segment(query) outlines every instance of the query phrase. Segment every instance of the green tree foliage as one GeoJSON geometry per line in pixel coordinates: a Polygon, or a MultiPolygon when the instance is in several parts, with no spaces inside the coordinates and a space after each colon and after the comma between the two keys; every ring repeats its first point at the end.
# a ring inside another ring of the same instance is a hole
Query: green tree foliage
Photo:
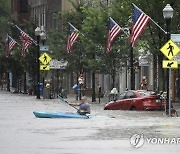
{"type": "Polygon", "coordinates": [[[10,17],[10,0],[0,0],[0,28],[1,26],[0,31],[0,77],[2,76],[3,72],[6,72],[7,68],[7,61],[5,57],[5,48],[6,34],[9,30],[8,22],[10,17]]]}
{"type": "MultiPolygon", "coordinates": [[[[166,26],[162,11],[165,6],[169,3],[173,7],[174,11],[174,16],[171,23],[171,33],[180,33],[180,22],[179,18],[180,14],[179,9],[180,5],[178,1],[174,0],[163,0],[159,1],[153,0],[117,0],[111,1],[108,6],[104,3],[98,0],[93,0],[87,2],[81,1],[78,3],[73,3],[74,11],[66,12],[60,12],[57,16],[62,26],[58,31],[53,31],[51,36],[51,41],[53,45],[54,51],[57,51],[60,59],[64,58],[68,60],[70,65],[69,70],[91,70],[111,74],[113,79],[115,77],[116,73],[122,66],[126,65],[127,60],[129,60],[130,49],[129,36],[128,36],[122,32],[120,36],[115,40],[112,47],[112,51],[108,54],[105,53],[106,42],[108,33],[108,18],[111,17],[123,28],[127,29],[131,29],[132,25],[132,3],[134,3],[144,12],[163,28],[166,32],[166,26]],[[71,22],[81,33],[80,39],[76,42],[73,50],[70,55],[65,54],[66,49],[67,33],[67,22],[71,22]]],[[[159,50],[166,41],[166,34],[150,20],[149,24],[140,37],[134,48],[134,58],[138,60],[138,53],[140,49],[146,52],[149,51],[154,55],[154,57],[158,56],[160,66],[164,56],[163,56],[159,50]]]]}
{"type": "Polygon", "coordinates": [[[9,18],[6,22],[8,29],[3,29],[3,31],[2,35],[4,36],[2,40],[2,46],[0,58],[2,59],[0,62],[0,74],[1,76],[4,72],[6,73],[9,71],[13,73],[13,76],[14,86],[16,86],[16,80],[20,79],[24,73],[25,72],[29,73],[35,82],[35,77],[37,70],[36,60],[37,54],[37,49],[36,49],[34,44],[31,45],[31,47],[29,47],[24,57],[23,58],[21,50],[22,46],[22,43],[20,39],[19,38],[19,34],[17,33],[17,29],[14,25],[16,24],[24,31],[30,36],[34,38],[34,34],[35,24],[31,21],[33,20],[25,21],[22,23],[16,22],[9,18]],[[5,47],[6,45],[6,35],[8,32],[10,36],[18,42],[18,46],[16,43],[16,45],[11,51],[11,53],[8,59],[7,59],[5,55],[6,55],[5,47]]]}
{"type": "Polygon", "coordinates": [[[0,35],[3,35],[5,30],[7,32],[8,30],[8,26],[9,28],[8,24],[9,18],[10,20],[10,11],[11,13],[10,8],[10,0],[0,0],[0,28],[1,26],[0,31],[0,35]]]}
{"type": "MultiPolygon", "coordinates": [[[[17,41],[19,45],[14,49],[12,51],[11,58],[9,61],[9,62],[11,65],[9,68],[13,73],[16,78],[17,79],[21,78],[24,73],[24,72],[28,73],[35,83],[36,79],[37,71],[37,47],[33,42],[32,44],[26,51],[25,56],[22,56],[22,43],[20,39],[19,38],[19,34],[17,33],[17,29],[12,24],[12,34],[13,38],[17,41]],[[19,65],[14,65],[14,63],[16,63],[19,65]]],[[[31,20],[27,21],[22,22],[24,23],[16,23],[22,30],[35,40],[34,31],[36,27],[34,22],[31,20]]]]}
{"type": "MultiPolygon", "coordinates": [[[[73,71],[73,70],[81,72],[84,71],[84,68],[82,64],[85,62],[84,57],[84,47],[81,39],[78,40],[75,44],[73,48],[72,53],[68,54],[66,52],[66,48],[68,29],[67,30],[68,25],[68,21],[69,22],[73,25],[81,32],[81,24],[84,19],[85,16],[83,12],[84,3],[83,2],[75,3],[72,2],[74,8],[75,9],[70,12],[67,11],[63,12],[59,12],[56,16],[56,17],[59,21],[61,26],[60,25],[59,29],[53,30],[49,33],[50,37],[49,43],[51,44],[51,48],[53,52],[54,57],[55,57],[58,59],[63,59],[68,61],[68,64],[67,71],[73,71]]],[[[84,36],[81,34],[80,38],[82,38],[84,36]]]]}

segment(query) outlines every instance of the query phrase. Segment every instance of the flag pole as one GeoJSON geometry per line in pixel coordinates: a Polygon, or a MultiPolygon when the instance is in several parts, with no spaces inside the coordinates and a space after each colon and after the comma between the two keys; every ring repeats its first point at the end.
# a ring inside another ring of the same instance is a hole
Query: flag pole
{"type": "Polygon", "coordinates": [[[69,21],[68,24],[72,26],[75,30],[79,32],[79,30],[73,26],[69,21]]]}
{"type": "MultiPolygon", "coordinates": [[[[118,25],[125,34],[129,37],[129,34],[124,31],[124,28],[123,28],[118,25]]],[[[116,23],[111,17],[110,18],[114,23],[116,23]]]]}
{"type": "Polygon", "coordinates": [[[149,19],[157,26],[166,34],[168,33],[162,28],[151,18],[149,19]]]}
{"type": "MultiPolygon", "coordinates": [[[[157,22],[155,22],[149,15],[150,20],[159,28],[166,34],[168,33],[162,28],[162,27],[157,24],[157,22]]],[[[145,14],[142,10],[137,7],[133,2],[132,4],[142,12],[145,14]]]]}
{"type": "MultiPolygon", "coordinates": [[[[33,39],[26,33],[27,36],[32,40],[35,45],[38,45],[34,39],[33,39]]],[[[18,30],[22,31],[16,24],[15,26],[18,30]]]]}
{"type": "Polygon", "coordinates": [[[130,35],[124,31],[124,28],[122,28],[122,30],[126,35],[128,38],[130,35]]]}
{"type": "MultiPolygon", "coordinates": [[[[7,33],[7,37],[9,37],[14,40],[11,36],[7,33]]],[[[16,44],[20,46],[20,45],[15,39],[16,43],[16,44]]]]}

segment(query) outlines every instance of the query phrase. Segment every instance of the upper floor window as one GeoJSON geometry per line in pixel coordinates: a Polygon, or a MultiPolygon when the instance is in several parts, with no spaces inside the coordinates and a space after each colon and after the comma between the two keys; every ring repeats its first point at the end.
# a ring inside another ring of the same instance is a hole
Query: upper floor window
{"type": "Polygon", "coordinates": [[[19,0],[19,9],[20,13],[28,13],[28,0],[19,0]]]}

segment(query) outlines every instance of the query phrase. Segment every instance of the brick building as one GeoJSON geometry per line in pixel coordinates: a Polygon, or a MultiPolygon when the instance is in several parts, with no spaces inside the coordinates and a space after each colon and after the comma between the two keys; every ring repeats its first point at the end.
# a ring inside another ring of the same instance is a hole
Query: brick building
{"type": "Polygon", "coordinates": [[[29,18],[30,13],[30,9],[28,4],[28,0],[11,0],[11,11],[12,19],[16,21],[23,22],[23,20],[28,20],[29,18]]]}

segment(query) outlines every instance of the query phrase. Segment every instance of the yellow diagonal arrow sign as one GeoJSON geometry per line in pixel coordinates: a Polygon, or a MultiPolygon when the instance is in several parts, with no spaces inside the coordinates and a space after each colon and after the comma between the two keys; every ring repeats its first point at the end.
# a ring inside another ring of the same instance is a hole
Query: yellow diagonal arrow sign
{"type": "Polygon", "coordinates": [[[176,61],[163,60],[163,65],[162,63],[163,68],[178,68],[178,62],[176,61]]]}
{"type": "Polygon", "coordinates": [[[50,66],[48,65],[40,65],[40,70],[41,70],[44,71],[42,70],[46,71],[50,70],[50,66]]]}

